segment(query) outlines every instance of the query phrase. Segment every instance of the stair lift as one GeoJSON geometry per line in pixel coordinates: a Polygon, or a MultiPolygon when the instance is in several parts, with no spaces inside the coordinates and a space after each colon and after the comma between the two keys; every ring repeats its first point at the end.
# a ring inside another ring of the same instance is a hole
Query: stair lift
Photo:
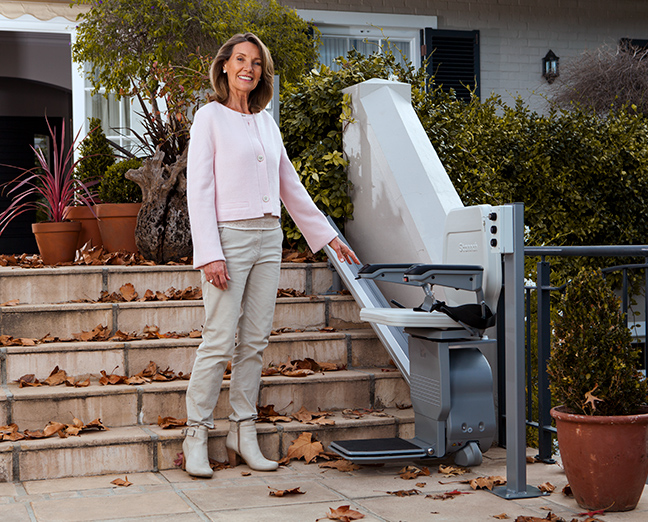
{"type": "Polygon", "coordinates": [[[362,307],[360,318],[371,323],[410,385],[411,400],[415,414],[415,436],[411,439],[392,438],[334,441],[328,448],[349,460],[361,463],[374,463],[402,460],[436,459],[453,456],[456,465],[471,466],[482,464],[482,454],[492,445],[496,428],[492,371],[483,351],[495,349],[496,340],[487,338],[484,332],[495,324],[495,314],[502,284],[502,254],[512,249],[512,209],[508,206],[479,205],[454,209],[447,216],[443,238],[442,264],[380,264],[366,265],[359,269],[337,262],[335,256],[329,256],[350,291],[362,307]],[[423,302],[416,308],[390,308],[374,283],[380,281],[421,287],[424,294],[423,302]],[[434,287],[443,287],[446,302],[435,299],[434,287]]]}

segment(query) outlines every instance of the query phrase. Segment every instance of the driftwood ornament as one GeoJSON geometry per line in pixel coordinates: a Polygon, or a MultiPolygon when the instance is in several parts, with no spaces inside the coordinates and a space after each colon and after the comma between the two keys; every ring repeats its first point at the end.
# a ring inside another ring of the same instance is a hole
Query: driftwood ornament
{"type": "Polygon", "coordinates": [[[150,159],[145,160],[140,168],[129,170],[126,174],[126,178],[138,184],[142,191],[142,206],[138,216],[135,237],[139,253],[145,258],[160,264],[171,262],[179,262],[184,257],[190,257],[192,253],[192,246],[186,196],[186,183],[187,150],[172,165],[165,165],[163,161],[166,154],[159,149],[150,159]]]}

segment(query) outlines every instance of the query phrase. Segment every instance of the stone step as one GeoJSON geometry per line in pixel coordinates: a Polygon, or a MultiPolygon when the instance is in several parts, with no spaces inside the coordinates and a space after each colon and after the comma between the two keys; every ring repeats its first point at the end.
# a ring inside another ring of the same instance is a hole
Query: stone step
{"type": "MultiPolygon", "coordinates": [[[[87,476],[112,473],[121,474],[169,469],[175,468],[177,459],[182,450],[182,435],[180,429],[163,430],[156,425],[144,425],[115,428],[106,431],[85,433],[77,437],[53,437],[45,439],[0,443],[0,482],[87,476]]],[[[378,415],[369,413],[358,419],[346,419],[339,411],[331,417],[336,425],[320,427],[296,422],[271,424],[259,423],[257,427],[261,449],[268,458],[278,460],[284,457],[293,441],[303,432],[310,432],[327,448],[332,440],[395,437],[412,438],[414,430],[414,417],[412,409],[400,410],[395,408],[386,410],[378,415]]],[[[209,447],[210,457],[221,462],[226,461],[225,439],[228,429],[228,421],[220,420],[210,432],[209,447]]],[[[241,466],[242,471],[249,468],[241,466]]]]}
{"type": "MultiPolygon", "coordinates": [[[[203,300],[179,300],[158,302],[84,303],[48,304],[30,304],[0,307],[0,335],[7,335],[17,338],[23,337],[40,339],[48,334],[62,339],[72,338],[73,334],[93,330],[98,324],[107,327],[111,332],[142,333],[146,326],[156,325],[163,332],[187,333],[193,330],[201,330],[204,319],[203,300]]],[[[339,329],[367,327],[368,323],[361,321],[358,307],[350,295],[336,295],[278,298],[273,323],[275,329],[285,327],[296,329],[331,327],[339,329]]]]}
{"type": "MultiPolygon", "coordinates": [[[[102,291],[118,292],[121,286],[128,283],[132,284],[141,297],[147,290],[158,291],[165,291],[171,287],[181,290],[191,286],[200,286],[200,272],[189,266],[79,266],[31,269],[0,267],[0,303],[16,300],[23,304],[63,303],[76,300],[98,300],[102,291]]],[[[325,263],[299,264],[294,263],[283,263],[281,273],[279,288],[293,289],[308,295],[326,293],[332,286],[333,273],[325,263]]]]}
{"type": "MultiPolygon", "coordinates": [[[[0,348],[0,384],[8,384],[27,374],[33,374],[40,380],[45,379],[56,366],[78,379],[104,370],[109,373],[115,368],[117,373],[129,376],[135,375],[144,369],[151,360],[163,370],[170,367],[175,373],[189,374],[192,370],[196,350],[202,340],[198,338],[181,338],[177,339],[157,339],[122,342],[82,342],[48,343],[31,346],[10,346],[0,348]]],[[[388,354],[371,329],[358,329],[326,332],[294,332],[271,336],[264,354],[264,366],[278,365],[289,360],[311,358],[320,362],[331,362],[351,368],[388,367],[390,363],[388,354]]]]}
{"type": "MultiPolygon", "coordinates": [[[[156,423],[159,417],[186,418],[185,398],[188,381],[152,382],[141,385],[111,385],[103,386],[96,383],[84,388],[59,386],[27,387],[20,388],[16,385],[5,386],[0,392],[0,425],[17,424],[21,430],[42,430],[50,421],[69,423],[76,417],[88,422],[99,417],[107,428],[156,423]]],[[[294,377],[276,376],[262,378],[258,404],[264,406],[272,404],[278,413],[290,415],[304,407],[310,411],[325,410],[341,410],[351,408],[382,409],[388,407],[406,407],[410,405],[409,389],[399,373],[373,370],[346,370],[313,374],[306,377],[294,377]]],[[[214,413],[215,419],[226,419],[232,412],[229,405],[229,380],[224,380],[219,401],[214,413]]]]}

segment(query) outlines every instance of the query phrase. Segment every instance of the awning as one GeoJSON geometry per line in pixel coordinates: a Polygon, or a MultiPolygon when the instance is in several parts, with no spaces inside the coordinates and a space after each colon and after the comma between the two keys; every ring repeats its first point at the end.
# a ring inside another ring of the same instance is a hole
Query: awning
{"type": "Polygon", "coordinates": [[[23,0],[24,1],[0,0],[0,15],[10,19],[15,19],[25,15],[31,15],[37,19],[43,21],[47,21],[57,17],[62,17],[71,21],[75,21],[78,14],[83,11],[87,11],[90,7],[89,5],[77,6],[70,7],[70,0],[56,0],[48,2],[23,0]]]}

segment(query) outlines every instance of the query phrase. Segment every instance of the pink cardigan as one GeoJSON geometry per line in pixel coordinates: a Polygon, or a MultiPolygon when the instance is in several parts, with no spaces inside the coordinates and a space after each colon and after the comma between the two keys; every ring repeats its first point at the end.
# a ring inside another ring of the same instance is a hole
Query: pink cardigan
{"type": "Polygon", "coordinates": [[[187,171],[187,195],[194,254],[194,267],[199,268],[213,261],[224,260],[218,229],[218,222],[256,218],[269,214],[280,217],[280,199],[306,239],[312,251],[317,252],[336,237],[336,233],[316,206],[303,186],[286,152],[279,129],[267,110],[250,116],[230,109],[217,102],[211,102],[197,110],[191,129],[187,171]]]}

